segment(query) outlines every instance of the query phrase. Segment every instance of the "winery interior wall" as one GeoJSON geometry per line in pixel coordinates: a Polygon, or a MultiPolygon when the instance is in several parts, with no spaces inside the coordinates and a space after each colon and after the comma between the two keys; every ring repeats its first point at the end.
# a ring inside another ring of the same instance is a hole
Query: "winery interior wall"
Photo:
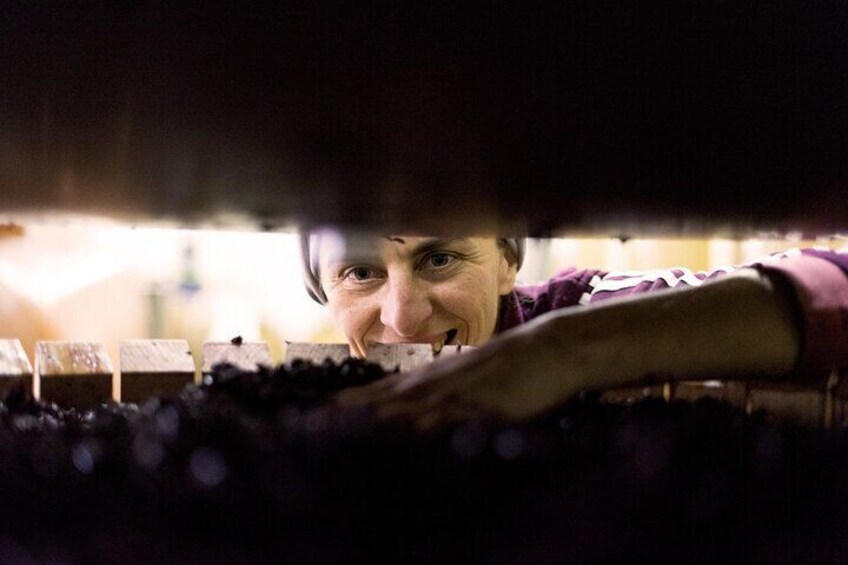
{"type": "MultiPolygon", "coordinates": [[[[117,366],[119,339],[152,337],[187,339],[197,354],[204,340],[227,340],[239,334],[248,340],[265,340],[270,344],[274,360],[280,360],[282,341],[341,341],[324,309],[308,299],[302,287],[297,239],[295,234],[153,228],[136,228],[118,224],[70,221],[28,224],[0,230],[0,337],[20,338],[30,356],[36,340],[102,340],[117,366]]],[[[696,270],[748,261],[767,253],[795,246],[820,245],[837,248],[846,242],[836,237],[810,241],[775,239],[736,241],[713,239],[633,239],[625,241],[607,238],[529,240],[527,261],[518,278],[525,283],[537,282],[568,266],[631,270],[683,266],[696,270]]]]}

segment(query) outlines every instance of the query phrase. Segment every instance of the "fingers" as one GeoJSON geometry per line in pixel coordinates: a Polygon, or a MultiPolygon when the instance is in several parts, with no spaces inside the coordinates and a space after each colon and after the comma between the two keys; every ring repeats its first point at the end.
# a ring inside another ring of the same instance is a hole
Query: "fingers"
{"type": "Polygon", "coordinates": [[[351,406],[378,402],[388,400],[394,394],[393,392],[401,377],[401,374],[392,374],[383,378],[368,385],[350,388],[343,390],[334,397],[337,405],[344,406],[351,406]]]}
{"type": "Polygon", "coordinates": [[[368,385],[345,389],[335,396],[336,404],[344,406],[372,403],[382,403],[394,400],[398,400],[406,396],[415,396],[415,386],[427,382],[428,376],[426,372],[417,371],[408,373],[394,373],[368,385]]]}
{"type": "Polygon", "coordinates": [[[465,422],[490,418],[490,414],[479,407],[456,401],[442,400],[440,401],[418,402],[396,402],[378,407],[376,414],[377,419],[384,423],[403,425],[409,425],[418,432],[437,432],[449,427],[465,422]]]}
{"type": "MultiPolygon", "coordinates": [[[[419,431],[436,431],[450,425],[476,418],[482,418],[487,412],[480,407],[467,402],[450,390],[440,386],[436,387],[421,386],[399,390],[409,379],[409,375],[395,374],[369,385],[344,390],[335,397],[336,404],[343,408],[362,406],[369,406],[373,408],[375,417],[379,422],[403,425],[409,425],[419,431]]],[[[427,380],[421,381],[427,385],[427,380]]]]}
{"type": "Polygon", "coordinates": [[[434,363],[407,373],[396,373],[366,386],[347,389],[336,395],[336,403],[341,406],[345,406],[365,404],[386,405],[393,403],[415,403],[430,407],[450,396],[472,388],[478,372],[472,368],[463,367],[457,368],[455,363],[434,363]]]}
{"type": "Polygon", "coordinates": [[[364,347],[362,347],[354,341],[350,340],[348,342],[350,354],[352,357],[359,358],[365,358],[366,354],[364,347]]]}
{"type": "Polygon", "coordinates": [[[449,404],[432,411],[422,414],[414,421],[414,427],[417,431],[429,433],[437,432],[447,428],[453,427],[459,424],[475,420],[481,420],[491,416],[477,407],[465,405],[451,405],[449,404]]]}
{"type": "Polygon", "coordinates": [[[490,415],[503,416],[499,410],[491,411],[485,402],[479,402],[475,397],[479,395],[479,388],[489,389],[493,384],[486,381],[492,377],[491,365],[495,360],[470,353],[465,356],[455,356],[435,362],[411,372],[395,374],[366,386],[348,389],[335,396],[336,404],[343,407],[368,405],[372,407],[378,420],[412,426],[421,431],[433,431],[464,421],[490,415]]]}

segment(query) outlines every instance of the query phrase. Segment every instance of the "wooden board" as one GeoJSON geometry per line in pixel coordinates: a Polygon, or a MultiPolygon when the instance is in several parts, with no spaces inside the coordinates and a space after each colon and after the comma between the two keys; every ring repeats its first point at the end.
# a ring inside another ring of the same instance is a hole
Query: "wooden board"
{"type": "Polygon", "coordinates": [[[194,382],[195,366],[188,342],[184,340],[173,340],[158,339],[154,340],[125,340],[120,343],[121,395],[120,401],[140,403],[155,395],[165,397],[176,396],[186,385],[194,382]]]}
{"type": "Polygon", "coordinates": [[[706,398],[712,399],[729,404],[737,408],[745,409],[748,397],[748,384],[740,381],[685,381],[670,384],[670,400],[681,400],[693,402],[706,398]]]}
{"type": "Polygon", "coordinates": [[[664,393],[663,386],[650,386],[640,387],[629,387],[615,388],[602,391],[600,400],[604,403],[630,405],[640,401],[652,398],[664,398],[664,393]]]}
{"type": "Polygon", "coordinates": [[[848,368],[833,368],[829,375],[826,388],[827,392],[828,410],[826,416],[829,416],[829,421],[826,421],[826,427],[843,428],[848,428],[848,368]]]}
{"type": "Polygon", "coordinates": [[[318,364],[328,360],[338,364],[350,356],[350,350],[348,344],[324,343],[294,342],[287,341],[285,344],[285,363],[290,363],[297,359],[301,359],[318,364]]]}
{"type": "Polygon", "coordinates": [[[15,223],[8,222],[0,224],[0,239],[11,237],[22,237],[24,234],[24,230],[23,226],[15,223]]]}
{"type": "Polygon", "coordinates": [[[811,388],[804,388],[788,384],[773,383],[768,385],[760,384],[751,384],[748,396],[748,412],[752,413],[763,410],[769,418],[809,427],[822,427],[828,425],[833,416],[827,413],[833,402],[828,401],[828,395],[825,391],[811,388]]]}
{"type": "Polygon", "coordinates": [[[0,339],[0,396],[4,396],[11,386],[18,382],[23,381],[26,387],[32,391],[33,369],[19,339],[0,339]]]}
{"type": "MultiPolygon", "coordinates": [[[[428,344],[376,344],[369,349],[366,359],[379,364],[387,371],[395,371],[406,372],[431,362],[441,356],[446,356],[460,353],[464,350],[469,351],[473,347],[451,346],[444,346],[438,355],[434,354],[432,347],[428,344]]],[[[338,364],[350,356],[349,346],[345,344],[323,344],[296,342],[286,342],[286,363],[290,363],[296,359],[304,359],[316,363],[323,363],[327,358],[338,364]]]]}
{"type": "MultiPolygon", "coordinates": [[[[650,397],[664,397],[670,400],[696,401],[702,398],[713,398],[752,413],[763,410],[769,418],[806,426],[848,427],[848,387],[845,374],[834,373],[826,386],[807,388],[785,383],[745,382],[741,381],[685,382],[662,386],[634,387],[604,391],[602,398],[605,402],[631,403],[650,397]]],[[[19,379],[30,382],[36,398],[56,402],[64,407],[89,408],[111,400],[113,369],[103,344],[78,341],[41,341],[36,344],[34,371],[18,339],[1,339],[0,344],[0,395],[19,379]]],[[[165,396],[179,393],[185,385],[194,380],[195,368],[187,342],[183,340],[128,340],[121,343],[122,401],[141,402],[151,395],[165,396]]],[[[366,359],[380,364],[385,370],[407,372],[445,356],[471,351],[473,347],[447,346],[437,355],[428,344],[373,345],[366,359]]],[[[202,371],[207,374],[216,363],[229,362],[244,370],[253,370],[259,365],[273,365],[268,343],[260,342],[206,342],[203,348],[202,371]]],[[[321,364],[327,359],[339,364],[350,356],[348,344],[326,344],[287,342],[285,359],[288,364],[298,358],[321,364]]]]}
{"type": "Polygon", "coordinates": [[[36,343],[35,354],[34,389],[36,396],[48,402],[54,402],[64,407],[75,407],[80,409],[93,408],[112,399],[112,390],[113,368],[103,344],[90,342],[52,341],[40,341],[36,343]]]}
{"type": "Polygon", "coordinates": [[[271,355],[269,345],[265,342],[243,342],[235,340],[226,342],[207,342],[203,344],[201,373],[205,375],[210,373],[215,365],[222,363],[229,363],[245,371],[255,371],[261,364],[270,368],[274,365],[271,355]]]}

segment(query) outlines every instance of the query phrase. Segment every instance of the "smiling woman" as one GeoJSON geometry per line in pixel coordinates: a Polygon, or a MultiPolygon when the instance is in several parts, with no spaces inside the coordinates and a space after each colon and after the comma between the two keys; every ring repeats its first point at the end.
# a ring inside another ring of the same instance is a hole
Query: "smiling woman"
{"type": "Polygon", "coordinates": [[[329,233],[302,236],[307,285],[313,297],[326,305],[355,356],[363,356],[374,343],[456,343],[480,346],[469,354],[441,359],[411,375],[399,375],[377,385],[343,395],[340,402],[378,404],[381,413],[411,419],[424,428],[485,413],[511,419],[526,419],[564,402],[580,391],[688,380],[783,378],[790,374],[820,385],[830,369],[848,366],[848,331],[842,322],[848,314],[848,254],[819,249],[789,250],[746,265],[696,272],[683,268],[640,272],[569,268],[536,286],[515,285],[516,272],[523,254],[522,244],[493,237],[439,238],[329,233]]]}
{"type": "Polygon", "coordinates": [[[459,238],[445,239],[403,236],[313,236],[307,244],[310,266],[307,278],[313,281],[315,292],[326,304],[355,354],[362,355],[375,343],[431,343],[437,348],[446,343],[480,345],[497,331],[501,299],[512,291],[522,252],[518,243],[510,244],[495,238],[459,238]]]}

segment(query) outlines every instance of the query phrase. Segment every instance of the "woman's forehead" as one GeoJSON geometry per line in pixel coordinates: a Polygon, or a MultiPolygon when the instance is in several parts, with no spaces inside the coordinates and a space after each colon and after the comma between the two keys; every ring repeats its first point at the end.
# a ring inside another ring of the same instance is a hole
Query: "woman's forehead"
{"type": "Polygon", "coordinates": [[[329,264],[333,262],[384,257],[388,255],[411,256],[434,249],[446,246],[466,246],[481,245],[485,239],[479,238],[443,238],[401,234],[384,235],[342,232],[334,232],[330,234],[322,234],[319,241],[318,252],[321,264],[329,264]]]}

